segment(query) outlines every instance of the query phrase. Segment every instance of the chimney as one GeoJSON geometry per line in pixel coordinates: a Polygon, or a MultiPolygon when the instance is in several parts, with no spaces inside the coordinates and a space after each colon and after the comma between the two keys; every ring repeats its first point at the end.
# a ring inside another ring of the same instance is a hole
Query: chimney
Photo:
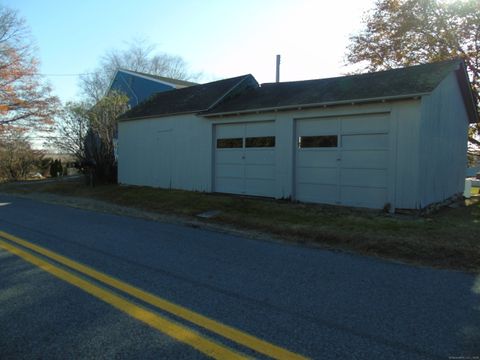
{"type": "Polygon", "coordinates": [[[277,84],[280,80],[280,55],[276,55],[276,82],[277,84]]]}

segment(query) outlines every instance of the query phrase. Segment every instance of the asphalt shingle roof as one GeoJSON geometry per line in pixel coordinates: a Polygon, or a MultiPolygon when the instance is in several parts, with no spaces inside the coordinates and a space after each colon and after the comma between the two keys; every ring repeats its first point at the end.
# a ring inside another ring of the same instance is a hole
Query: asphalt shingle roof
{"type": "Polygon", "coordinates": [[[171,90],[155,94],[148,99],[119,117],[119,120],[157,116],[161,116],[170,114],[193,113],[207,110],[219,100],[227,94],[244,80],[249,78],[254,80],[251,75],[244,75],[238,77],[221,80],[204,84],[196,85],[180,89],[171,90]]]}
{"type": "Polygon", "coordinates": [[[276,109],[288,109],[297,107],[320,106],[324,104],[332,105],[351,102],[376,101],[401,98],[409,96],[418,96],[432,92],[449,73],[456,71],[471,123],[478,122],[478,116],[462,60],[450,60],[439,62],[371,73],[323,79],[262,84],[260,87],[251,74],[159,93],[123,114],[118,120],[124,120],[187,113],[195,113],[205,116],[211,116],[256,111],[268,111],[276,109]]]}
{"type": "Polygon", "coordinates": [[[270,109],[282,107],[306,105],[311,104],[324,104],[349,101],[400,97],[406,95],[429,93],[452,71],[458,68],[462,64],[460,60],[447,61],[364,74],[314,80],[262,84],[259,88],[249,89],[237,95],[222,102],[204,114],[211,114],[230,113],[261,109],[270,109]]]}

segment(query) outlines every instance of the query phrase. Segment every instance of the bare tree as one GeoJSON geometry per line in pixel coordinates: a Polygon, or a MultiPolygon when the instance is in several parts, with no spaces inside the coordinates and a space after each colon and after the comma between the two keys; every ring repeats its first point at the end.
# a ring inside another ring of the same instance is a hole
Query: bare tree
{"type": "Polygon", "coordinates": [[[113,156],[114,151],[113,142],[117,126],[117,118],[127,110],[128,99],[126,95],[113,92],[99,101],[88,113],[91,130],[101,139],[104,144],[105,150],[108,156],[113,156]]]}
{"type": "Polygon", "coordinates": [[[126,95],[113,92],[104,97],[88,111],[89,129],[86,135],[85,142],[85,148],[86,158],[95,163],[97,177],[101,180],[108,181],[116,181],[116,162],[114,152],[114,140],[116,129],[117,118],[127,110],[128,97],[126,95]]]}
{"type": "Polygon", "coordinates": [[[78,163],[86,160],[85,147],[85,141],[90,124],[88,115],[89,107],[86,103],[82,103],[68,102],[64,107],[59,120],[56,123],[56,134],[48,138],[47,143],[48,144],[61,151],[72,155],[78,163]]]}
{"type": "Polygon", "coordinates": [[[155,46],[142,41],[137,41],[131,43],[126,50],[112,50],[106,53],[101,59],[99,67],[94,71],[80,77],[80,87],[84,96],[91,104],[95,104],[105,95],[115,71],[119,68],[182,80],[196,80],[201,75],[191,73],[188,69],[187,63],[179,56],[175,56],[163,53],[155,53],[155,46]]]}
{"type": "Polygon", "coordinates": [[[58,99],[50,94],[50,87],[43,81],[38,72],[38,61],[34,54],[35,47],[32,42],[30,32],[24,21],[16,11],[0,5],[0,126],[7,124],[13,124],[24,127],[37,128],[47,124],[51,124],[59,103],[58,99]]]}

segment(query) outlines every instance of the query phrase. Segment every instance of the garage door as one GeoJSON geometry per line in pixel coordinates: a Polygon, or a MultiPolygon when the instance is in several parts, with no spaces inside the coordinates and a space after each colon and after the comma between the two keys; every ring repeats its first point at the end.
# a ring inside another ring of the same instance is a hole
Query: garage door
{"type": "Polygon", "coordinates": [[[337,118],[296,120],[296,131],[295,198],[300,201],[374,208],[382,208],[388,201],[388,146],[389,118],[388,114],[353,116],[337,118]]]}
{"type": "Polygon", "coordinates": [[[273,197],[275,186],[275,133],[274,122],[255,122],[257,123],[223,124],[215,126],[215,154],[214,187],[215,192],[273,197]]]}

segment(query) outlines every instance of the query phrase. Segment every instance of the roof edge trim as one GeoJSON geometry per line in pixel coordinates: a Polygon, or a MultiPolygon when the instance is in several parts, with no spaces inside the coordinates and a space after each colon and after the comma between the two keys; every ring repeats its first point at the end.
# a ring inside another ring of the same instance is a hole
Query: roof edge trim
{"type": "MultiPolygon", "coordinates": [[[[120,71],[134,76],[153,81],[166,85],[186,87],[188,87],[188,85],[175,84],[174,82],[170,82],[161,80],[152,76],[152,77],[130,70],[122,68],[117,68],[115,75],[116,75],[116,73],[120,71]]],[[[173,80],[183,81],[184,80],[172,79],[173,80]]],[[[115,76],[111,79],[113,83],[113,80],[115,76]]],[[[189,85],[192,86],[194,85],[189,85]]]]}
{"type": "Polygon", "coordinates": [[[161,114],[145,116],[136,117],[128,118],[122,118],[122,114],[118,119],[117,117],[117,122],[124,122],[133,120],[152,119],[164,117],[191,114],[197,114],[201,113],[201,109],[197,110],[173,113],[161,114]]]}
{"type": "Polygon", "coordinates": [[[217,113],[202,112],[198,114],[204,117],[214,117],[236,115],[252,113],[269,112],[292,110],[296,110],[308,108],[326,107],[330,106],[345,105],[355,105],[360,103],[364,103],[401,100],[405,100],[415,98],[419,98],[423,96],[431,94],[430,92],[426,92],[422,93],[417,93],[404,95],[384,97],[357,99],[317,103],[303,104],[289,105],[266,108],[251,109],[217,113]]]}
{"type": "Polygon", "coordinates": [[[466,106],[470,124],[475,124],[480,122],[480,116],[478,112],[476,103],[471,86],[465,62],[462,60],[459,68],[455,70],[455,73],[465,105],[466,106]]]}

